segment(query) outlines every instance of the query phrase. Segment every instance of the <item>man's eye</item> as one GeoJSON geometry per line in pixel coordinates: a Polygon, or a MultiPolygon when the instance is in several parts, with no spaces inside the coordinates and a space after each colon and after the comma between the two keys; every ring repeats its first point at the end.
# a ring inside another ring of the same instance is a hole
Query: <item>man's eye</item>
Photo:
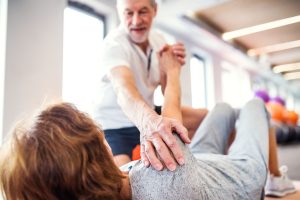
{"type": "Polygon", "coordinates": [[[133,16],[133,12],[125,12],[125,14],[128,18],[129,17],[133,16]]]}
{"type": "Polygon", "coordinates": [[[139,12],[141,14],[139,15],[144,15],[148,14],[148,11],[147,10],[144,10],[139,12]]]}

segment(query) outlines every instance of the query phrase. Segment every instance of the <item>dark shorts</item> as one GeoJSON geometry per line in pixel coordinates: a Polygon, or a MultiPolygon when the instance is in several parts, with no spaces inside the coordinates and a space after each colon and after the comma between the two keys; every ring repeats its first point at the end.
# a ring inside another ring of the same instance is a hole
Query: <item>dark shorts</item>
{"type": "MultiPolygon", "coordinates": [[[[132,155],[132,151],[139,143],[140,145],[140,134],[139,130],[135,127],[125,127],[127,128],[114,129],[110,129],[104,130],[105,137],[112,150],[114,156],[115,155],[125,154],[128,155],[131,159],[132,155]]],[[[161,107],[156,105],[155,110],[158,114],[161,114],[161,107]]]]}
{"type": "Polygon", "coordinates": [[[128,155],[131,159],[132,155],[132,151],[135,147],[136,145],[140,144],[140,134],[139,130],[135,127],[127,127],[129,128],[112,129],[104,130],[105,136],[106,139],[112,150],[114,156],[115,155],[125,154],[128,155]]]}

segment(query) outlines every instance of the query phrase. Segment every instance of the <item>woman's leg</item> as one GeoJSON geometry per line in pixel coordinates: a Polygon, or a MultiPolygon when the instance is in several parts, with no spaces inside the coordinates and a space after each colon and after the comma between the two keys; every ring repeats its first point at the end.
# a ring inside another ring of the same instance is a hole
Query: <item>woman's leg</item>
{"type": "Polygon", "coordinates": [[[269,140],[269,170],[270,174],[269,174],[265,187],[265,194],[267,195],[281,197],[291,193],[296,192],[296,189],[292,182],[289,178],[287,174],[287,167],[282,167],[284,168],[279,169],[279,164],[278,160],[277,147],[276,136],[274,127],[270,127],[269,140]]]}
{"type": "Polygon", "coordinates": [[[269,133],[269,170],[270,174],[274,175],[275,176],[280,176],[281,174],[279,170],[279,164],[277,150],[277,144],[276,140],[275,129],[272,127],[271,126],[269,133]]]}
{"type": "Polygon", "coordinates": [[[200,126],[197,130],[195,134],[189,147],[190,147],[192,154],[207,153],[224,154],[227,145],[228,137],[230,133],[234,128],[236,117],[235,112],[228,104],[222,103],[218,103],[212,111],[210,111],[204,119],[200,126]]]}
{"type": "Polygon", "coordinates": [[[254,99],[247,103],[240,113],[238,122],[237,124],[235,140],[229,149],[228,155],[233,158],[251,158],[263,166],[267,169],[268,164],[269,150],[269,123],[268,114],[266,110],[263,102],[259,99],[254,99]]]}
{"type": "MultiPolygon", "coordinates": [[[[270,127],[269,132],[269,159],[268,163],[269,169],[270,174],[271,174],[278,177],[278,176],[282,176],[281,175],[279,168],[279,164],[277,150],[277,144],[276,140],[275,129],[272,127],[270,127]]],[[[235,129],[230,135],[229,137],[228,144],[229,144],[228,147],[230,147],[234,140],[236,133],[235,129]]]]}

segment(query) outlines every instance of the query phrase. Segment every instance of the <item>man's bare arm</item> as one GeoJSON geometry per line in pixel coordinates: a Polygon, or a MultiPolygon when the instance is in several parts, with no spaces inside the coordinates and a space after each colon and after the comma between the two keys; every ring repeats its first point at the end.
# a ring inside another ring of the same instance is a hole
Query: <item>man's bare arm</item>
{"type": "MultiPolygon", "coordinates": [[[[155,151],[158,153],[162,160],[169,170],[176,170],[176,161],[181,164],[184,164],[183,155],[178,145],[173,143],[174,137],[170,130],[176,128],[171,120],[158,115],[148,106],[137,89],[135,84],[133,75],[129,67],[123,66],[113,68],[110,72],[109,78],[112,82],[117,98],[119,104],[124,112],[133,123],[137,126],[141,133],[141,143],[143,151],[141,153],[143,161],[146,166],[152,165],[155,169],[160,170],[164,167],[161,162],[157,157],[155,151]],[[176,152],[175,161],[169,152],[168,148],[174,153],[176,152]]],[[[179,130],[180,135],[183,140],[188,143],[190,142],[186,132],[181,133],[183,130],[179,130]]]]}
{"type": "Polygon", "coordinates": [[[156,123],[161,120],[159,116],[155,113],[155,111],[148,106],[141,95],[137,89],[134,81],[134,77],[131,71],[127,66],[123,66],[113,68],[110,72],[109,77],[112,82],[115,93],[116,91],[117,100],[123,111],[127,116],[139,129],[143,127],[144,120],[148,121],[149,120],[154,123],[156,123]]]}

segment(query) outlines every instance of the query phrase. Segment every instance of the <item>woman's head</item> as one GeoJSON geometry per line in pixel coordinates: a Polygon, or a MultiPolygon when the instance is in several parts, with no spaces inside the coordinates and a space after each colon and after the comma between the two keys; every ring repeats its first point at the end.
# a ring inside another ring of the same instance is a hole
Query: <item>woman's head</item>
{"type": "Polygon", "coordinates": [[[5,155],[0,155],[4,158],[0,164],[0,184],[8,200],[39,200],[43,199],[47,200],[66,199],[121,199],[120,193],[123,175],[115,165],[109,148],[104,144],[105,140],[102,130],[91,119],[71,105],[66,103],[62,103],[50,107],[40,113],[36,118],[30,127],[26,129],[18,127],[14,130],[13,137],[11,141],[9,149],[3,149],[6,151],[5,155]]]}

